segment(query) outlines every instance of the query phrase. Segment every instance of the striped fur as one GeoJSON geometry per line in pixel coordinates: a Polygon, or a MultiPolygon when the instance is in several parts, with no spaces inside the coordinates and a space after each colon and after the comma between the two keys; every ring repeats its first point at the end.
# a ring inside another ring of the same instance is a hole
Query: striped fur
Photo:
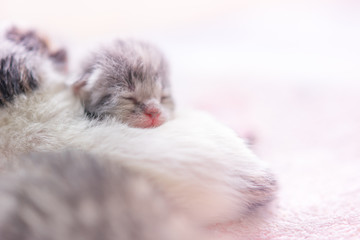
{"type": "Polygon", "coordinates": [[[0,33],[0,107],[12,103],[15,98],[20,95],[27,95],[38,89],[42,82],[42,76],[49,76],[55,74],[64,74],[67,67],[67,52],[63,49],[54,51],[50,50],[49,45],[46,40],[39,35],[34,31],[21,31],[15,27],[12,27],[0,33]]]}
{"type": "Polygon", "coordinates": [[[26,67],[23,59],[16,58],[15,54],[11,54],[6,56],[5,56],[0,59],[0,106],[3,106],[13,101],[13,100],[17,95],[22,94],[28,93],[38,88],[39,84],[39,79],[34,72],[33,72],[26,67]]]}

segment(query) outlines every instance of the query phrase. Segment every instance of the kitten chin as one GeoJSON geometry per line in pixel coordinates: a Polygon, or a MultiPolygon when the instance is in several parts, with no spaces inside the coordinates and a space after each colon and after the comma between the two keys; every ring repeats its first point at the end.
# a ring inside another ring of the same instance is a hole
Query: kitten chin
{"type": "Polygon", "coordinates": [[[89,57],[85,63],[79,78],[73,85],[73,91],[82,103],[88,116],[99,119],[109,116],[114,117],[120,121],[129,125],[129,126],[143,128],[156,127],[161,125],[170,119],[174,109],[174,103],[171,93],[171,89],[168,77],[168,68],[166,60],[160,51],[155,47],[147,43],[136,41],[120,41],[118,40],[109,45],[98,50],[89,57]]]}

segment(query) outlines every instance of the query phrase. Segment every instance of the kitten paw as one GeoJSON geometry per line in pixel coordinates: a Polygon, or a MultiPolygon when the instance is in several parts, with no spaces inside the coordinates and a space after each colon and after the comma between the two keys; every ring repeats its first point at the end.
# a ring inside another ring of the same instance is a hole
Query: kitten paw
{"type": "Polygon", "coordinates": [[[262,175],[254,177],[249,177],[247,180],[248,184],[247,189],[247,199],[248,197],[247,204],[248,212],[250,213],[258,209],[258,208],[266,205],[275,199],[275,194],[278,188],[277,181],[272,173],[267,170],[262,175]]]}

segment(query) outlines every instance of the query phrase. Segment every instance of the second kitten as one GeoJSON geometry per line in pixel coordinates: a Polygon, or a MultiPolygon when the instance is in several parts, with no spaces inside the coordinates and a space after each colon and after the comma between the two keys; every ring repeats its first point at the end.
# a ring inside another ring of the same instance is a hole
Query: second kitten
{"type": "Polygon", "coordinates": [[[157,48],[147,43],[136,41],[123,41],[117,40],[110,45],[95,52],[86,62],[78,80],[73,85],[73,89],[75,93],[80,99],[85,109],[86,114],[90,117],[100,119],[107,116],[115,117],[116,119],[133,127],[143,128],[156,127],[162,124],[172,117],[174,106],[169,80],[167,63],[162,54],[157,48]]]}

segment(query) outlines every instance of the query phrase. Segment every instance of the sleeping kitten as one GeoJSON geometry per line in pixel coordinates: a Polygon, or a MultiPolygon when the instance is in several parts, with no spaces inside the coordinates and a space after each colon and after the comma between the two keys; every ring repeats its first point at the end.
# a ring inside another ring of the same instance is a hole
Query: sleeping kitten
{"type": "Polygon", "coordinates": [[[102,118],[106,116],[111,116],[128,125],[134,127],[142,128],[157,127],[172,117],[174,108],[174,103],[172,98],[169,80],[167,63],[160,51],[155,47],[147,43],[135,41],[125,41],[117,40],[110,45],[97,51],[89,58],[82,71],[80,79],[73,85],[74,91],[81,101],[88,116],[95,118],[102,118]]]}
{"type": "MultiPolygon", "coordinates": [[[[91,121],[83,116],[83,108],[70,89],[65,87],[64,82],[54,80],[62,74],[55,66],[49,55],[26,48],[22,42],[7,39],[0,46],[0,92],[6,103],[0,109],[0,172],[5,169],[8,163],[18,159],[19,155],[31,152],[56,152],[68,149],[75,149],[111,159],[114,163],[125,167],[149,180],[163,194],[173,210],[179,211],[197,224],[204,225],[237,220],[246,220],[248,215],[260,209],[274,199],[277,186],[273,175],[265,163],[256,157],[233,131],[219,123],[209,115],[197,111],[177,112],[175,118],[162,126],[150,130],[129,127],[111,118],[105,118],[101,121],[91,121]],[[35,87],[17,94],[16,89],[24,90],[29,83],[29,74],[25,73],[30,73],[35,87]]],[[[72,225],[66,225],[65,231],[73,230],[72,225]]],[[[152,224],[153,218],[149,216],[145,220],[152,224]]],[[[48,222],[44,222],[44,228],[46,232],[48,222]]],[[[39,213],[44,210],[39,208],[39,213]]]]}
{"type": "Polygon", "coordinates": [[[148,179],[106,159],[78,152],[60,152],[62,153],[33,154],[16,159],[3,170],[7,171],[0,176],[0,240],[38,240],[42,239],[53,240],[181,240],[198,240],[202,239],[195,230],[196,226],[188,222],[182,215],[175,212],[163,196],[160,191],[151,185],[148,179]]]}

